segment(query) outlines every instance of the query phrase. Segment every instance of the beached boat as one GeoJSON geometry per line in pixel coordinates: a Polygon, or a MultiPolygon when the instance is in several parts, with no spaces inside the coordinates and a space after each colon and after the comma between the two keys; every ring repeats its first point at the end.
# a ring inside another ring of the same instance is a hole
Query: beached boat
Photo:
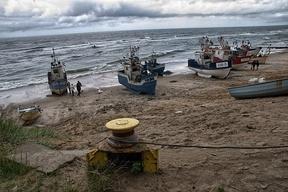
{"type": "Polygon", "coordinates": [[[202,52],[198,53],[195,54],[195,59],[188,59],[188,65],[189,69],[193,70],[196,74],[200,76],[209,78],[212,77],[223,79],[227,78],[231,70],[231,62],[229,53],[230,53],[227,49],[215,48],[211,48],[212,41],[207,38],[209,37],[203,38],[204,38],[200,40],[202,52]],[[207,43],[202,43],[202,41],[206,42],[207,43]]]}
{"type": "Polygon", "coordinates": [[[35,120],[36,119],[41,115],[42,109],[38,106],[31,106],[33,107],[20,108],[19,106],[18,111],[18,112],[20,116],[21,119],[26,122],[30,121],[30,122],[35,120]]]}
{"type": "Polygon", "coordinates": [[[232,49],[231,47],[232,55],[232,68],[237,70],[247,68],[249,68],[249,65],[247,65],[251,60],[253,58],[257,57],[257,56],[261,49],[261,47],[252,48],[251,45],[250,41],[242,41],[242,43],[240,47],[237,42],[235,42],[233,43],[234,47],[232,49]]]}
{"type": "Polygon", "coordinates": [[[260,65],[261,64],[266,64],[267,58],[268,60],[268,55],[264,55],[266,56],[260,56],[254,57],[250,59],[249,63],[252,63],[254,61],[258,61],[260,65]]]}
{"type": "Polygon", "coordinates": [[[288,79],[280,79],[282,80],[277,80],[259,83],[245,85],[236,87],[228,88],[228,90],[231,96],[237,99],[246,99],[250,98],[267,97],[277,96],[288,95],[288,79]]]}
{"type": "Polygon", "coordinates": [[[157,62],[157,57],[155,53],[153,52],[149,59],[145,61],[145,63],[147,66],[148,70],[159,75],[159,76],[163,76],[165,68],[165,64],[161,64],[157,62]]]}
{"type": "Polygon", "coordinates": [[[138,94],[142,93],[145,94],[154,95],[157,81],[157,74],[155,73],[151,73],[148,69],[146,64],[142,65],[138,55],[137,57],[138,50],[139,52],[139,47],[134,46],[136,47],[130,47],[130,52],[128,58],[124,57],[122,61],[122,63],[124,70],[119,71],[118,74],[118,79],[119,83],[123,85],[129,89],[129,90],[138,94]]]}
{"type": "Polygon", "coordinates": [[[189,59],[188,61],[188,65],[189,69],[193,70],[199,76],[208,78],[213,77],[221,79],[223,79],[227,78],[231,70],[231,61],[210,62],[207,62],[204,64],[194,59],[189,59]]]}
{"type": "Polygon", "coordinates": [[[50,70],[48,73],[48,83],[52,94],[61,95],[66,94],[67,92],[67,82],[68,84],[67,76],[65,70],[65,64],[56,58],[54,49],[51,50],[53,50],[51,66],[50,70]]]}
{"type": "Polygon", "coordinates": [[[249,62],[250,63],[251,63],[256,60],[260,63],[258,64],[266,64],[266,62],[271,52],[271,49],[269,44],[268,48],[267,46],[265,50],[265,48],[262,48],[260,52],[257,55],[257,56],[252,57],[249,62]]]}

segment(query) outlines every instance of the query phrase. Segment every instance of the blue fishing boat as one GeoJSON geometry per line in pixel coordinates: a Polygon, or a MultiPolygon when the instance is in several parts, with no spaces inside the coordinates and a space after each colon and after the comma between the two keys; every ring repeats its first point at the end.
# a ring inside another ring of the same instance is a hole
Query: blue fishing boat
{"type": "Polygon", "coordinates": [[[137,57],[138,50],[139,52],[139,47],[133,46],[135,47],[130,47],[130,52],[128,58],[124,57],[123,61],[122,59],[122,64],[124,69],[120,71],[118,71],[118,79],[119,83],[123,85],[129,89],[131,91],[138,94],[142,94],[140,93],[151,95],[155,95],[155,91],[157,80],[157,74],[153,73],[150,72],[146,64],[142,65],[138,55],[137,57]]]}
{"type": "Polygon", "coordinates": [[[188,61],[188,65],[189,69],[193,70],[199,76],[208,78],[213,77],[221,79],[223,79],[227,78],[230,73],[232,65],[231,64],[231,60],[222,60],[212,56],[214,55],[207,54],[204,52],[202,52],[198,55],[200,56],[196,55],[197,59],[189,59],[188,61]]]}
{"type": "Polygon", "coordinates": [[[267,97],[280,96],[284,95],[288,95],[288,79],[280,79],[282,80],[277,80],[260,83],[244,85],[245,86],[240,86],[236,87],[228,88],[228,90],[231,96],[237,99],[246,99],[250,98],[267,97]]]}
{"type": "Polygon", "coordinates": [[[157,57],[155,53],[156,52],[153,52],[149,59],[145,61],[145,63],[147,66],[148,70],[159,75],[159,76],[163,76],[165,68],[165,64],[161,64],[157,62],[157,57]]]}
{"type": "Polygon", "coordinates": [[[48,73],[48,81],[49,87],[52,93],[53,94],[58,95],[62,95],[67,93],[67,84],[68,82],[64,63],[59,60],[56,58],[54,49],[52,49],[53,53],[51,57],[52,57],[51,67],[49,72],[48,73]]]}

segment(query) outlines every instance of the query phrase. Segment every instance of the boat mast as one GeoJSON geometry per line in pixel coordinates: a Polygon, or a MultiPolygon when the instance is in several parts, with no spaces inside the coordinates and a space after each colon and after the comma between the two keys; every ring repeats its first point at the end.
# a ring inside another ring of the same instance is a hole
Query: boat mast
{"type": "Polygon", "coordinates": [[[52,56],[52,61],[54,64],[57,63],[56,57],[55,54],[54,48],[52,48],[52,54],[51,58],[52,56]]]}

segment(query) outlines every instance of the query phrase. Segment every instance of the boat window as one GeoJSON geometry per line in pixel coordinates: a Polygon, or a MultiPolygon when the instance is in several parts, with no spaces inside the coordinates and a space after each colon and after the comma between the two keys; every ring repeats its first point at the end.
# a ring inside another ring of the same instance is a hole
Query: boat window
{"type": "Polygon", "coordinates": [[[53,73],[58,73],[58,71],[59,70],[55,69],[54,68],[53,73]]]}

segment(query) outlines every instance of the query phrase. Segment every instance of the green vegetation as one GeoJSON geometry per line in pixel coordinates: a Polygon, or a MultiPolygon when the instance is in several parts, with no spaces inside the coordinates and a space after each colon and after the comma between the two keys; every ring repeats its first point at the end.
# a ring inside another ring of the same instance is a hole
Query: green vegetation
{"type": "Polygon", "coordinates": [[[22,175],[26,173],[26,172],[30,170],[31,169],[23,165],[5,158],[1,157],[0,160],[0,180],[6,180],[11,179],[18,175],[22,175]]]}
{"type": "Polygon", "coordinates": [[[89,168],[88,169],[88,187],[89,191],[94,192],[104,192],[111,191],[112,189],[112,184],[113,180],[112,179],[112,175],[113,171],[111,170],[114,168],[109,167],[102,169],[95,169],[91,167],[89,168]]]}
{"type": "Polygon", "coordinates": [[[47,138],[55,137],[55,135],[50,129],[38,128],[31,127],[31,128],[26,127],[22,127],[18,125],[14,122],[12,120],[0,119],[0,181],[7,181],[15,178],[28,172],[30,168],[6,158],[6,156],[13,153],[13,151],[17,145],[27,141],[35,141],[41,142],[42,139],[47,138]]]}
{"type": "Polygon", "coordinates": [[[12,144],[14,145],[19,144],[25,141],[30,140],[48,137],[55,137],[55,135],[52,131],[51,129],[37,128],[31,127],[33,128],[22,127],[16,124],[11,120],[0,119],[0,143],[7,143],[12,144]]]}
{"type": "Polygon", "coordinates": [[[135,174],[139,174],[140,173],[143,171],[143,163],[141,162],[134,162],[131,167],[131,173],[135,174]]]}
{"type": "Polygon", "coordinates": [[[223,186],[219,186],[217,189],[217,192],[225,192],[224,187],[223,186]]]}

